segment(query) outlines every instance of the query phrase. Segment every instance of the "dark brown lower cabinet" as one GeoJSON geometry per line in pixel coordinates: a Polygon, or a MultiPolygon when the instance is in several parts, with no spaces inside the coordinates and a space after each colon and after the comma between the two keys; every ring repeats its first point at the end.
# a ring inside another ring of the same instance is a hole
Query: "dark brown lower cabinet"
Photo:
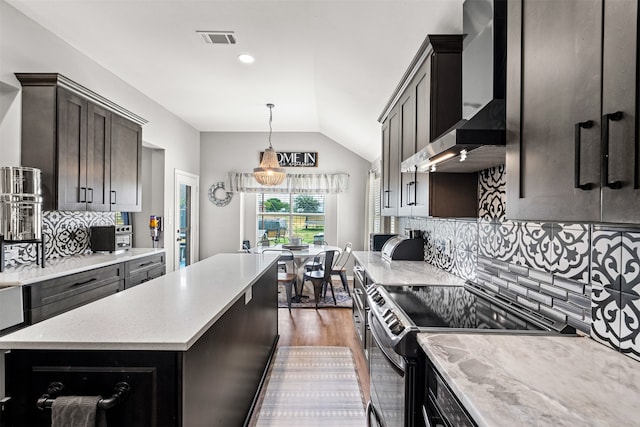
{"type": "Polygon", "coordinates": [[[275,265],[253,285],[252,298],[247,304],[243,295],[187,351],[59,350],[13,350],[6,355],[6,395],[10,397],[6,427],[38,427],[51,426],[51,410],[37,410],[36,400],[47,392],[50,382],[64,383],[63,395],[111,396],[117,383],[124,381],[131,386],[130,394],[123,402],[106,411],[108,426],[239,426],[247,424],[260,386],[277,342],[277,274],[275,265]]]}
{"type": "Polygon", "coordinates": [[[142,258],[129,261],[124,264],[125,284],[125,290],[140,284],[164,275],[166,271],[165,262],[165,254],[162,253],[142,258]]]}

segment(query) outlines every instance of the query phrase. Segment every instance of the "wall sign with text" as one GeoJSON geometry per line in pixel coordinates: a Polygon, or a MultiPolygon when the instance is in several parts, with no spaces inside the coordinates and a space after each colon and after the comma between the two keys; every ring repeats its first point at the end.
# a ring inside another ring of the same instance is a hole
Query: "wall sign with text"
{"type": "MultiPolygon", "coordinates": [[[[281,152],[277,151],[277,156],[281,167],[317,167],[318,157],[318,152],[281,152]]],[[[264,152],[260,152],[260,162],[261,160],[264,152]]]]}

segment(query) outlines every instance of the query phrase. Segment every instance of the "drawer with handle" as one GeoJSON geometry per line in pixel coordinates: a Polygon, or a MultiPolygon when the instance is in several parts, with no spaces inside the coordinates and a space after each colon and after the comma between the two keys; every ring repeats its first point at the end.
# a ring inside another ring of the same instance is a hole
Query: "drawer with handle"
{"type": "Polygon", "coordinates": [[[129,278],[157,268],[165,265],[165,254],[163,253],[153,255],[125,262],[125,277],[129,278]]]}
{"type": "Polygon", "coordinates": [[[112,265],[86,271],[52,279],[33,284],[27,286],[27,292],[31,317],[30,322],[34,323],[92,301],[123,289],[121,264],[112,265]]]}
{"type": "Polygon", "coordinates": [[[103,282],[97,287],[93,287],[85,292],[73,295],[63,299],[59,299],[55,302],[32,308],[29,313],[32,324],[46,319],[105,297],[116,293],[123,288],[123,280],[116,280],[108,283],[103,282]]]}
{"type": "Polygon", "coordinates": [[[165,264],[156,264],[150,269],[148,269],[131,276],[125,277],[125,290],[161,276],[165,274],[165,264]]]}

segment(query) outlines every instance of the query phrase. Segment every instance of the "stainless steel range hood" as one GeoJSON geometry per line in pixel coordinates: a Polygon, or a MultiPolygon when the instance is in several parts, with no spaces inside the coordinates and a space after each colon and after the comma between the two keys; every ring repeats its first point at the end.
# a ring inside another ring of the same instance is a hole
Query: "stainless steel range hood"
{"type": "Polygon", "coordinates": [[[463,118],[450,129],[429,143],[425,148],[402,162],[402,170],[424,172],[432,171],[445,172],[473,172],[504,163],[506,138],[505,134],[506,46],[506,0],[465,0],[463,7],[463,30],[466,35],[464,40],[462,53],[463,81],[462,95],[463,101],[463,118]]]}

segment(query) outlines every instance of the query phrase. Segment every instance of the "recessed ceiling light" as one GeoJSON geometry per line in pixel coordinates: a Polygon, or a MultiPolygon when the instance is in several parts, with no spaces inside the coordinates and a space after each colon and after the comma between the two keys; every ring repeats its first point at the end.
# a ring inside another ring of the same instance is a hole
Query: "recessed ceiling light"
{"type": "Polygon", "coordinates": [[[238,57],[238,58],[241,62],[249,64],[249,63],[253,63],[255,60],[255,59],[252,55],[248,54],[240,54],[238,57]]]}

